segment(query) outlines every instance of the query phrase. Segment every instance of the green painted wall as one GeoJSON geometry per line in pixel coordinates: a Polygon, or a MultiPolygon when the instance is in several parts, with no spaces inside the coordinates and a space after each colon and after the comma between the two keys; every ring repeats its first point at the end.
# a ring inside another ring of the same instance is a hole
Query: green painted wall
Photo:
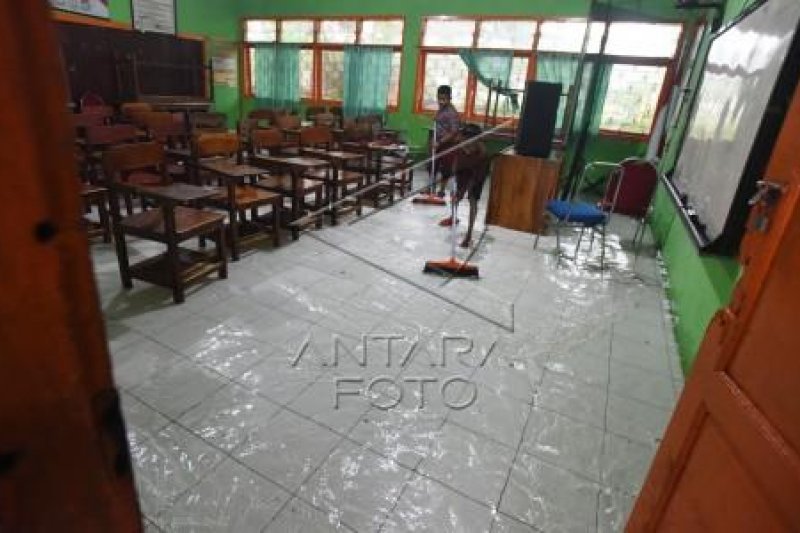
{"type": "MultiPolygon", "coordinates": [[[[668,290],[676,318],[675,332],[684,372],[689,374],[708,324],[716,311],[727,304],[740,273],[739,263],[733,258],[702,256],[698,253],[687,230],[677,215],[676,209],[664,189],[660,189],[656,195],[652,228],[663,254],[666,263],[670,285],[668,290]]],[[[728,0],[724,19],[726,23],[736,17],[752,1],[748,0],[728,0]]],[[[665,170],[671,168],[678,157],[678,144],[672,137],[661,166],[665,170]]],[[[686,129],[688,117],[684,116],[678,123],[675,136],[686,129]]],[[[702,50],[707,50],[708,42],[704,42],[702,50]]],[[[691,82],[696,85],[698,80],[696,75],[691,82]]]]}
{"type": "Polygon", "coordinates": [[[589,0],[538,1],[508,0],[495,0],[489,3],[484,0],[453,0],[443,3],[426,0],[404,0],[400,2],[391,0],[302,0],[265,2],[261,0],[240,0],[241,13],[244,17],[305,15],[310,16],[339,15],[392,15],[405,16],[404,43],[401,75],[399,112],[390,114],[389,123],[391,127],[405,130],[412,144],[421,145],[425,142],[427,134],[425,130],[430,123],[430,118],[413,113],[415,86],[422,17],[432,15],[467,15],[490,14],[505,15],[586,17],[589,6],[589,0]]]}

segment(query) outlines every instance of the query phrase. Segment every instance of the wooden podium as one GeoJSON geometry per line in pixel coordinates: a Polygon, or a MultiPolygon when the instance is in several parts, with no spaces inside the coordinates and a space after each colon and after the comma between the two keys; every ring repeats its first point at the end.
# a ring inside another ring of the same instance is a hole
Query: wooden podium
{"type": "Polygon", "coordinates": [[[549,158],[539,158],[517,155],[513,146],[497,154],[493,167],[490,194],[486,219],[486,223],[511,229],[533,233],[541,233],[544,229],[544,217],[546,204],[549,199],[553,198],[556,192],[561,165],[561,154],[557,153],[549,158]]]}

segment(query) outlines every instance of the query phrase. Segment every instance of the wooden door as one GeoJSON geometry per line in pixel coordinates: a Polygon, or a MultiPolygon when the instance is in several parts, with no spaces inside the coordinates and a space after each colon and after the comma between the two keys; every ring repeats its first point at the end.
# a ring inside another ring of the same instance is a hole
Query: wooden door
{"type": "Polygon", "coordinates": [[[781,186],[781,196],[766,194],[753,210],[741,254],[743,273],[728,307],[717,314],[708,329],[691,376],[680,399],[627,526],[627,531],[736,532],[800,531],[800,91],[798,87],[763,179],[781,186]]]}
{"type": "Polygon", "coordinates": [[[0,0],[0,175],[3,179],[0,198],[0,533],[35,532],[135,532],[141,530],[124,427],[113,382],[85,233],[80,223],[81,213],[72,135],[66,111],[66,93],[47,2],[43,0],[0,0]]]}

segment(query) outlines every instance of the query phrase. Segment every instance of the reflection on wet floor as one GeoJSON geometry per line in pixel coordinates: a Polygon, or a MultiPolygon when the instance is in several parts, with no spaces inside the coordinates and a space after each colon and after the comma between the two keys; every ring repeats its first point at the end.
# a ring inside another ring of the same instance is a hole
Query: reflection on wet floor
{"type": "MultiPolygon", "coordinates": [[[[535,252],[531,236],[491,226],[472,259],[480,265],[481,280],[447,280],[422,274],[423,261],[447,257],[449,231],[434,224],[446,211],[405,202],[360,222],[327,228],[278,249],[253,252],[231,265],[229,279],[192,290],[184,305],[172,306],[169,292],[140,283],[129,294],[121,290],[113,248],[101,245],[93,247],[100,296],[106,317],[116,379],[121,389],[139,496],[148,531],[433,531],[438,532],[621,531],[683,382],[666,313],[659,264],[648,246],[637,260],[629,250],[634,223],[616,218],[609,233],[606,271],[599,271],[599,246],[580,252],[577,263],[554,256],[555,238],[542,238],[535,252]]],[[[134,253],[150,253],[150,244],[133,242],[134,253]]],[[[569,256],[576,239],[561,241],[569,256]]]]}

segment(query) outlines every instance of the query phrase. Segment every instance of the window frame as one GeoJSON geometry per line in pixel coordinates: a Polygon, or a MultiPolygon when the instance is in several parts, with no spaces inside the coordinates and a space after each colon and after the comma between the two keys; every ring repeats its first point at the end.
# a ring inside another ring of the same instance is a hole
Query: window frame
{"type": "MultiPolygon", "coordinates": [[[[588,23],[593,22],[579,17],[552,17],[485,15],[460,15],[456,16],[422,16],[419,40],[419,59],[417,65],[413,113],[431,117],[435,116],[436,110],[424,109],[424,86],[427,55],[431,53],[440,54],[457,54],[459,47],[435,47],[423,45],[428,20],[472,20],[476,23],[472,48],[476,49],[498,51],[509,51],[509,49],[481,48],[477,47],[480,36],[482,21],[531,21],[536,23],[532,50],[512,49],[514,57],[528,57],[528,70],[526,80],[535,80],[538,63],[538,49],[542,23],[554,21],[571,21],[582,20],[588,23]]],[[[686,22],[678,20],[653,21],[652,24],[679,24],[681,29],[673,56],[668,58],[602,55],[595,53],[586,53],[587,61],[602,59],[612,64],[622,64],[666,67],[665,74],[657,101],[657,108],[661,108],[669,98],[670,91],[675,82],[676,65],[688,34],[686,22]]],[[[467,80],[465,109],[459,110],[463,120],[480,121],[485,120],[485,114],[475,112],[475,99],[478,81],[474,75],[469,74],[467,80]]],[[[600,136],[636,141],[646,141],[652,133],[657,116],[654,116],[647,133],[640,133],[600,129],[600,136]]],[[[504,122],[504,118],[498,117],[496,121],[490,116],[487,123],[494,124],[504,122]]],[[[569,52],[546,52],[567,54],[569,52]]],[[[516,125],[517,119],[512,121],[516,125]]]]}
{"type": "MultiPolygon", "coordinates": [[[[300,44],[302,50],[311,50],[313,54],[312,85],[312,93],[310,98],[305,96],[301,97],[301,101],[308,106],[342,106],[343,100],[322,99],[322,59],[323,51],[343,51],[346,44],[320,43],[321,21],[340,20],[356,20],[356,44],[360,44],[364,20],[394,20],[403,22],[403,28],[400,45],[385,45],[393,49],[393,53],[400,53],[400,79],[402,79],[405,62],[403,51],[407,21],[404,15],[390,15],[371,15],[291,16],[260,17],[256,16],[242,18],[240,25],[242,36],[242,51],[243,93],[244,97],[253,98],[253,91],[251,73],[250,50],[256,43],[251,43],[244,41],[247,22],[253,20],[276,20],[276,42],[280,42],[282,29],[282,20],[308,20],[313,21],[313,39],[311,43],[300,44]]],[[[392,112],[398,112],[401,98],[399,86],[396,97],[397,104],[387,104],[387,111],[392,112]]]]}

